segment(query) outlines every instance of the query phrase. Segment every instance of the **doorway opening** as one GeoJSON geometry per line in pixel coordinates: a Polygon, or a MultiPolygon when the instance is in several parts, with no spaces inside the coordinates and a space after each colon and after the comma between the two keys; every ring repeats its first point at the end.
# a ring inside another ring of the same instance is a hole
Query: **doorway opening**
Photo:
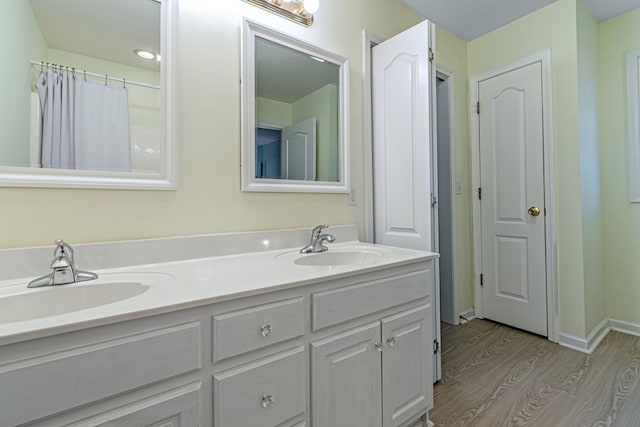
{"type": "Polygon", "coordinates": [[[454,185],[452,112],[453,108],[454,75],[438,65],[436,73],[436,133],[433,156],[433,190],[434,196],[432,200],[433,214],[433,221],[434,251],[441,253],[438,264],[439,294],[439,309],[440,315],[438,321],[457,326],[459,322],[459,312],[456,302],[456,295],[454,261],[454,224],[453,207],[454,185]]]}

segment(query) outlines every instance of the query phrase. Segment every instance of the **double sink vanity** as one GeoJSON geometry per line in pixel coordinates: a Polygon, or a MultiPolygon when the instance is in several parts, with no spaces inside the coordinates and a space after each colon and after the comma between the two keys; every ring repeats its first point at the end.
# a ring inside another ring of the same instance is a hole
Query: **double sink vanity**
{"type": "MultiPolygon", "coordinates": [[[[30,279],[14,279],[0,283],[0,426],[44,426],[299,426],[406,426],[417,422],[432,407],[432,278],[434,254],[357,242],[356,227],[335,227],[336,240],[326,252],[301,254],[293,243],[303,241],[308,229],[236,234],[239,244],[228,246],[234,235],[217,235],[76,246],[76,254],[85,253],[85,269],[90,261],[110,267],[98,271],[98,280],[32,289],[25,287],[30,279]],[[139,264],[113,268],[109,253],[139,264]],[[157,248],[152,255],[143,245],[157,248]]],[[[4,253],[14,263],[19,259],[40,258],[52,248],[38,248],[4,253]]]]}

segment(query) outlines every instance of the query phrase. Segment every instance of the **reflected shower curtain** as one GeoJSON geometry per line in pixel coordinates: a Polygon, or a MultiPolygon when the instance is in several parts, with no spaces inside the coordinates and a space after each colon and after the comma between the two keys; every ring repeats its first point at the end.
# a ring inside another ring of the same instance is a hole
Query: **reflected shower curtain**
{"type": "Polygon", "coordinates": [[[100,82],[75,78],[70,73],[47,70],[41,71],[37,83],[41,104],[42,167],[70,169],[116,171],[130,172],[131,168],[131,150],[128,99],[128,90],[123,87],[113,87],[100,82]]]}
{"type": "Polygon", "coordinates": [[[75,136],[75,84],[71,73],[59,73],[48,70],[41,70],[36,85],[39,91],[41,115],[41,126],[40,130],[41,140],[41,162],[43,168],[70,169],[75,169],[75,136]]]}

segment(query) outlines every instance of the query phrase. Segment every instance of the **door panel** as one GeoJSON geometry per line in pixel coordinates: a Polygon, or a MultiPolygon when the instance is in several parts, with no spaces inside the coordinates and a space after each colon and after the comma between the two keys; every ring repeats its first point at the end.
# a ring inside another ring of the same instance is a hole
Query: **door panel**
{"type": "Polygon", "coordinates": [[[430,320],[431,311],[429,305],[423,305],[419,307],[382,320],[382,337],[385,348],[383,354],[382,373],[383,387],[383,427],[390,427],[400,426],[418,413],[425,412],[433,406],[433,395],[432,391],[433,375],[432,326],[430,320]]]}
{"type": "Polygon", "coordinates": [[[283,178],[293,180],[309,180],[314,181],[316,178],[316,118],[310,118],[283,129],[282,134],[282,156],[283,178]]]}
{"type": "Polygon", "coordinates": [[[547,329],[544,196],[544,180],[541,64],[538,62],[480,82],[478,88],[481,111],[479,119],[480,139],[481,203],[482,229],[483,317],[546,336],[547,329]],[[537,207],[542,213],[538,217],[528,213],[529,207],[537,207]]]}
{"type": "Polygon", "coordinates": [[[381,375],[380,371],[381,353],[374,347],[380,340],[380,325],[379,321],[311,344],[312,368],[312,414],[314,427],[381,427],[381,375]]]}
{"type": "Polygon", "coordinates": [[[430,84],[431,66],[428,56],[430,39],[429,24],[426,21],[372,48],[372,102],[374,106],[373,119],[374,207],[374,230],[376,243],[425,250],[431,250],[430,209],[429,201],[430,191],[430,84]]]}

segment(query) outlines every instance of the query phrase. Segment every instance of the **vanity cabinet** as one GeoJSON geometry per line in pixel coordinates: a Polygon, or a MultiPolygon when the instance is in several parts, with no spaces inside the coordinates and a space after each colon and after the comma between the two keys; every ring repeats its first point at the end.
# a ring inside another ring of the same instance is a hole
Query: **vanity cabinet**
{"type": "Polygon", "coordinates": [[[400,313],[330,337],[311,344],[312,369],[313,427],[349,426],[354,427],[396,427],[414,421],[416,415],[427,411],[432,401],[430,334],[429,320],[431,315],[427,304],[400,313]]]}
{"type": "Polygon", "coordinates": [[[430,409],[432,402],[432,335],[431,321],[432,261],[423,259],[392,266],[334,276],[329,280],[274,290],[266,290],[254,295],[163,311],[133,319],[0,346],[0,427],[23,425],[35,426],[238,427],[250,426],[271,427],[409,427],[430,409]]]}

